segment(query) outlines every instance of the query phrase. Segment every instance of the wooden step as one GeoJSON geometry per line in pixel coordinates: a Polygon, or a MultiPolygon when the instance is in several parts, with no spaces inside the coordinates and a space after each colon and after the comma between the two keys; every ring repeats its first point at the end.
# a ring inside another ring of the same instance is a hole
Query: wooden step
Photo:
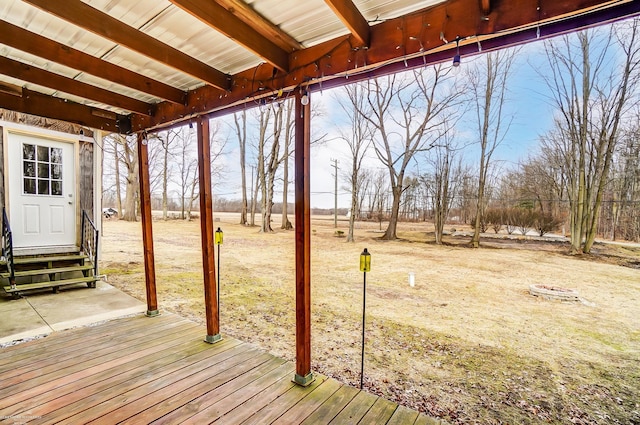
{"type": "Polygon", "coordinates": [[[89,285],[94,284],[90,287],[95,287],[95,282],[100,279],[97,277],[92,276],[86,277],[78,278],[47,282],[43,282],[27,284],[18,284],[15,288],[11,288],[11,286],[4,286],[4,291],[8,293],[16,293],[29,290],[45,288],[52,288],[76,284],[81,283],[86,283],[89,285]]]}
{"type": "Polygon", "coordinates": [[[81,254],[75,254],[71,255],[48,256],[36,257],[18,257],[14,258],[14,265],[31,264],[46,263],[50,262],[73,261],[87,260],[89,258],[85,255],[81,254]]]}
{"type": "MultiPolygon", "coordinates": [[[[51,268],[42,268],[31,270],[14,271],[14,275],[17,279],[17,277],[33,276],[67,272],[80,271],[92,270],[95,266],[88,264],[86,265],[82,265],[65,267],[51,268]]],[[[6,272],[2,272],[0,275],[1,278],[10,278],[10,273],[6,272]]]]}

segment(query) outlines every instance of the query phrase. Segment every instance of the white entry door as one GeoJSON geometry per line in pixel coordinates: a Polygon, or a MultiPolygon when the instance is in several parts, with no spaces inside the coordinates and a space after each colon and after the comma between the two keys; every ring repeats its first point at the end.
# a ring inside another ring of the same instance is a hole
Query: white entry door
{"type": "Polygon", "coordinates": [[[10,223],[13,234],[13,243],[15,248],[26,248],[76,245],[76,239],[75,144],[9,132],[8,139],[8,167],[9,181],[10,223]]]}

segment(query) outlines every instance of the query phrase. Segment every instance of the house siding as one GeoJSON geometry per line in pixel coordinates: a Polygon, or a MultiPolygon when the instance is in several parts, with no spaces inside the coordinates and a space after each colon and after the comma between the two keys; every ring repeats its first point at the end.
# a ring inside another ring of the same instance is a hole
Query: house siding
{"type": "Polygon", "coordinates": [[[5,202],[5,198],[4,193],[5,195],[4,170],[4,147],[3,143],[4,143],[3,137],[4,137],[3,127],[0,125],[0,206],[4,207],[6,206],[5,202]]]}
{"type": "Polygon", "coordinates": [[[93,155],[94,143],[80,142],[79,147],[79,159],[80,163],[79,178],[79,197],[81,210],[85,210],[95,223],[94,206],[94,186],[93,181],[94,166],[93,162],[94,154],[93,155]]]}

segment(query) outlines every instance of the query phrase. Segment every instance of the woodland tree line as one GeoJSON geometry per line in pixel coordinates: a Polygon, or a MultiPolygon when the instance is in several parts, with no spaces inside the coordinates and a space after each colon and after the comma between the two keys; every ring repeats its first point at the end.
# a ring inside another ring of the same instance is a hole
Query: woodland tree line
{"type": "MultiPolygon", "coordinates": [[[[540,136],[538,148],[515,166],[506,166],[495,160],[496,149],[508,140],[513,117],[509,89],[519,48],[484,53],[472,60],[460,72],[445,63],[346,86],[332,95],[344,119],[332,132],[314,134],[312,143],[321,145],[333,132],[348,148],[348,158],[343,158],[342,181],[351,196],[348,241],[353,241],[354,220],[376,220],[387,225],[383,238],[396,239],[399,220],[433,221],[437,243],[441,244],[446,223],[469,224],[473,232],[471,246],[480,246],[480,232],[562,232],[571,239],[571,253],[589,253],[596,237],[640,241],[640,129],[639,84],[640,44],[637,19],[544,41],[544,62],[538,71],[540,85],[548,94],[548,112],[553,118],[553,127],[540,136]],[[478,153],[475,160],[465,158],[470,150],[478,153]],[[462,122],[473,131],[458,132],[462,122]]],[[[285,94],[213,122],[211,134],[213,182],[228,179],[227,170],[240,170],[241,199],[230,200],[219,194],[215,208],[233,208],[241,213],[241,224],[258,226],[262,232],[272,232],[272,213],[281,213],[280,228],[290,229],[288,187],[293,179],[290,164],[293,157],[293,100],[285,94]],[[237,146],[237,163],[229,164],[226,156],[231,146],[237,146]]],[[[163,210],[165,220],[169,211],[179,211],[180,217],[188,219],[198,203],[197,162],[194,130],[186,126],[148,135],[153,209],[163,210]]],[[[104,139],[105,205],[115,205],[121,218],[135,220],[138,194],[136,138],[112,135],[104,139]]],[[[315,110],[311,125],[318,120],[321,111],[315,110]]]]}

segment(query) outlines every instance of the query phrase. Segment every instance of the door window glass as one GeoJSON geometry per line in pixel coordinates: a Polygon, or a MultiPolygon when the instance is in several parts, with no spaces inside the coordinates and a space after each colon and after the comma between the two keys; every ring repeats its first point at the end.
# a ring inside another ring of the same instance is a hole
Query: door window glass
{"type": "Polygon", "coordinates": [[[28,194],[58,196],[62,196],[62,169],[63,165],[62,160],[62,149],[45,146],[30,144],[23,144],[23,193],[28,194]]]}

